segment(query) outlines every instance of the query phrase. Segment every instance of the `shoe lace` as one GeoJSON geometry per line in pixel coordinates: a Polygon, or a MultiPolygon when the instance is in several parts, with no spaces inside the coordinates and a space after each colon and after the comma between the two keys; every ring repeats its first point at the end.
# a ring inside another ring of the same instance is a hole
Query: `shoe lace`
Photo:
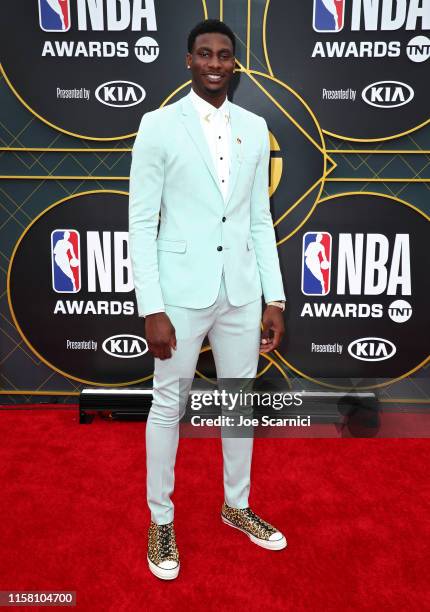
{"type": "Polygon", "coordinates": [[[158,528],[158,540],[160,553],[163,558],[174,556],[175,552],[176,545],[175,540],[175,536],[172,523],[165,525],[160,525],[158,528]]]}
{"type": "Polygon", "coordinates": [[[273,526],[268,523],[262,519],[262,518],[257,515],[248,507],[248,508],[244,509],[244,512],[249,519],[253,522],[262,527],[269,530],[270,532],[274,532],[276,531],[273,526]]]}

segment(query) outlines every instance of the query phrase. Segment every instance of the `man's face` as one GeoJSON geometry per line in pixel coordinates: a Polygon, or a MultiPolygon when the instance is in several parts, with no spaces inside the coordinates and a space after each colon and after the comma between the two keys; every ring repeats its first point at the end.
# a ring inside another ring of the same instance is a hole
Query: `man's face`
{"type": "Polygon", "coordinates": [[[193,85],[197,92],[208,97],[219,95],[223,93],[227,94],[228,86],[234,71],[235,61],[232,43],[228,36],[218,33],[208,33],[197,35],[192,52],[187,54],[187,62],[191,69],[193,85]]]}

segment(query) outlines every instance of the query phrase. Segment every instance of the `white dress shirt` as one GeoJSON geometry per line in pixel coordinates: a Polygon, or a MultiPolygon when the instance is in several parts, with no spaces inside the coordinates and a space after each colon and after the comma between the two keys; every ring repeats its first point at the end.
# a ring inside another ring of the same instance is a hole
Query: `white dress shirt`
{"type": "Polygon", "coordinates": [[[217,108],[203,99],[191,89],[189,94],[193,104],[200,118],[200,122],[213,160],[215,169],[218,177],[219,185],[225,201],[227,197],[230,176],[231,142],[230,109],[227,97],[221,106],[217,108]]]}

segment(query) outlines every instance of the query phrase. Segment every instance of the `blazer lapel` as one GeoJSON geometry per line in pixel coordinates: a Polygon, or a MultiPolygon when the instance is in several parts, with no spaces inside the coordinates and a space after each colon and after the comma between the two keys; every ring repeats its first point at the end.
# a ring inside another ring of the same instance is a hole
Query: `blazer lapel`
{"type": "Polygon", "coordinates": [[[206,164],[207,167],[220,194],[222,196],[216,172],[210,152],[206,140],[204,133],[200,124],[200,120],[198,114],[192,106],[192,103],[187,96],[182,99],[182,119],[189,135],[206,164]]]}
{"type": "Polygon", "coordinates": [[[242,154],[243,146],[242,148],[243,135],[241,132],[241,127],[239,113],[237,110],[236,106],[230,103],[230,120],[231,134],[230,157],[230,167],[229,188],[225,204],[225,207],[227,207],[233,194],[237,180],[242,160],[242,154]]]}

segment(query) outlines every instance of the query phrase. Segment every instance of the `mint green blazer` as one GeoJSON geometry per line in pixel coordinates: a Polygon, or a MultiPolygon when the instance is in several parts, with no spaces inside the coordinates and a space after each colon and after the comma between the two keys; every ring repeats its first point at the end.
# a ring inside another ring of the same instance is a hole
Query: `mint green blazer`
{"type": "Polygon", "coordinates": [[[134,284],[140,316],[163,310],[165,304],[191,308],[206,308],[214,303],[218,294],[223,268],[228,298],[232,306],[241,306],[257,299],[263,294],[266,302],[285,299],[269,202],[268,187],[269,142],[267,125],[264,119],[230,102],[231,138],[231,171],[226,202],[219,187],[217,175],[198,115],[188,95],[177,102],[144,115],[133,148],[130,181],[129,220],[129,242],[134,284]]]}

